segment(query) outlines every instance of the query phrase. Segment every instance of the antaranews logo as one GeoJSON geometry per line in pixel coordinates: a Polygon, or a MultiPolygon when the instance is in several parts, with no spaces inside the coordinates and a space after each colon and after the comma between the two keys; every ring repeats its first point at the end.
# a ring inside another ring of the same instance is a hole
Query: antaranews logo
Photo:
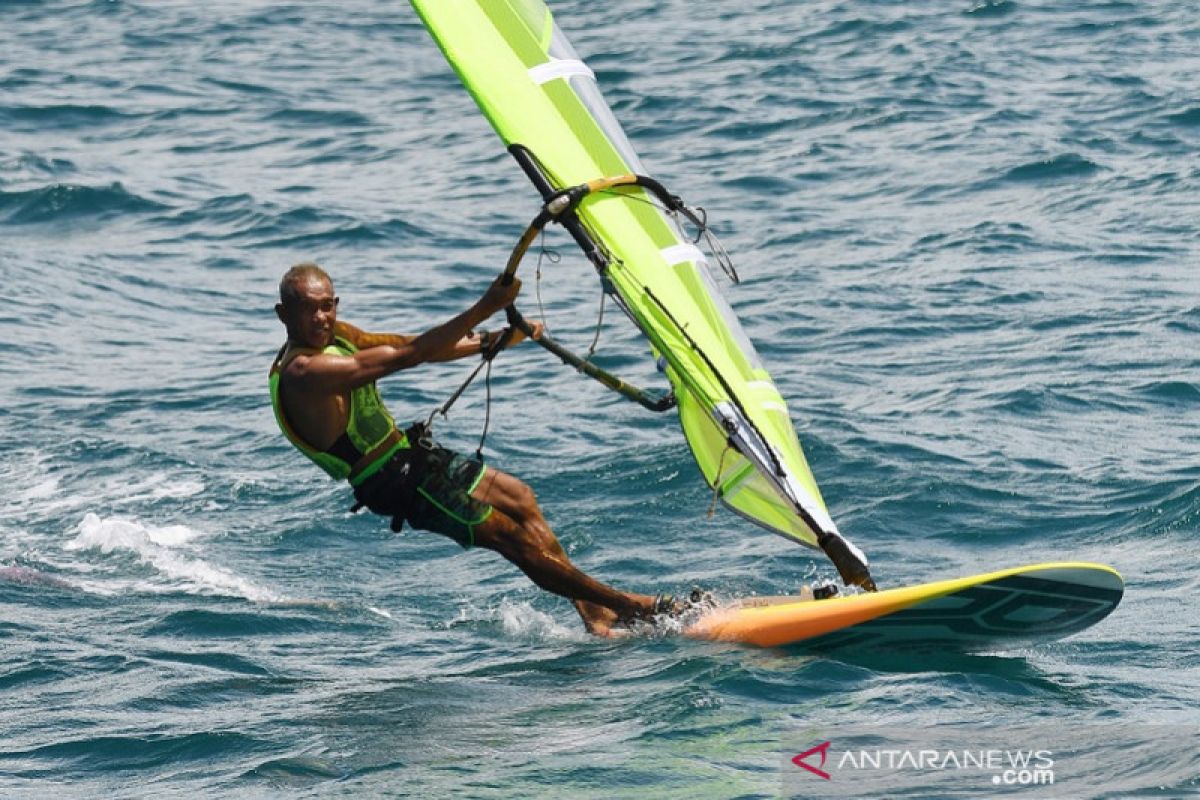
{"type": "Polygon", "coordinates": [[[919,726],[808,728],[784,744],[779,759],[783,796],[802,798],[870,798],[941,795],[962,798],[1017,798],[1027,800],[1051,798],[1161,794],[1174,797],[1195,794],[1196,764],[1200,763],[1200,727],[1184,726],[1102,725],[1057,721],[1053,724],[984,728],[976,726],[919,726]]]}
{"type": "Polygon", "coordinates": [[[831,780],[831,775],[823,770],[827,759],[828,751],[831,745],[831,741],[826,741],[806,751],[798,754],[791,759],[792,763],[804,769],[825,780],[831,780]],[[819,767],[815,767],[804,760],[816,754],[820,754],[820,762],[819,767]]]}
{"type": "Polygon", "coordinates": [[[1009,749],[987,748],[938,749],[926,747],[844,748],[831,755],[832,740],[827,740],[793,756],[790,763],[825,781],[832,781],[832,770],[859,781],[871,774],[877,775],[901,773],[916,774],[933,772],[971,774],[990,773],[992,785],[1022,786],[1054,783],[1054,753],[1047,749],[1009,749]]]}

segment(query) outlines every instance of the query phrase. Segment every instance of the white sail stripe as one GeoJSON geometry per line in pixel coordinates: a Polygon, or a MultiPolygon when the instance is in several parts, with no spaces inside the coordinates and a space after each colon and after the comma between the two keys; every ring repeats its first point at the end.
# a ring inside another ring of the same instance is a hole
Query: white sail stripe
{"type": "Polygon", "coordinates": [[[779,394],[777,387],[772,382],[759,380],[760,381],[751,381],[747,382],[747,386],[752,389],[762,390],[766,390],[774,394],[779,394]]]}
{"type": "Polygon", "coordinates": [[[569,59],[554,59],[529,69],[528,73],[533,81],[538,85],[542,85],[556,79],[578,76],[582,76],[595,79],[593,71],[581,60],[569,59]]]}
{"type": "Polygon", "coordinates": [[[706,257],[702,250],[690,243],[682,243],[662,249],[660,252],[667,264],[672,266],[687,262],[706,263],[706,257]]]}
{"type": "Polygon", "coordinates": [[[766,410],[778,411],[786,415],[788,414],[788,408],[782,403],[778,403],[770,401],[760,403],[760,407],[766,410]]]}
{"type": "Polygon", "coordinates": [[[838,527],[826,510],[821,506],[790,472],[786,478],[789,488],[797,498],[803,498],[805,502],[801,503],[805,509],[825,532],[840,534],[838,527]]]}

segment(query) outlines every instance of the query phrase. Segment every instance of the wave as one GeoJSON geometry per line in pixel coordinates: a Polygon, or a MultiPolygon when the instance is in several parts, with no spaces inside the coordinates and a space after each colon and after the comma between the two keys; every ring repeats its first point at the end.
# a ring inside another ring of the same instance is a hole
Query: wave
{"type": "Polygon", "coordinates": [[[292,756],[269,759],[249,770],[241,776],[244,780],[264,782],[277,788],[293,788],[309,785],[346,777],[346,771],[328,758],[317,755],[310,756],[292,756]]]}
{"type": "Polygon", "coordinates": [[[288,108],[274,112],[267,116],[264,121],[286,126],[314,127],[323,128],[361,128],[370,127],[376,124],[371,119],[360,113],[343,109],[288,108]]]}
{"type": "Polygon", "coordinates": [[[101,735],[64,738],[24,750],[5,753],[9,757],[17,757],[28,766],[43,763],[54,764],[56,770],[69,776],[75,771],[92,774],[97,769],[119,771],[144,771],[171,765],[173,769],[190,762],[206,764],[223,757],[243,756],[248,753],[271,751],[271,743],[236,731],[201,731],[187,734],[101,735]]]}
{"type": "Polygon", "coordinates": [[[1200,401],[1200,384],[1181,380],[1165,380],[1146,383],[1132,388],[1135,393],[1148,399],[1169,405],[1176,405],[1186,408],[1194,408],[1196,403],[1200,401]]]}
{"type": "Polygon", "coordinates": [[[56,130],[93,129],[101,125],[114,124],[136,117],[107,106],[98,105],[68,104],[40,106],[12,106],[0,108],[0,124],[13,131],[41,133],[47,130],[56,130]]]}
{"type": "Polygon", "coordinates": [[[1200,127],[1200,105],[1187,110],[1166,116],[1166,121],[1176,126],[1189,128],[1200,127]]]}
{"type": "Polygon", "coordinates": [[[1088,177],[1102,170],[1099,165],[1085,157],[1072,153],[1069,153],[1020,165],[1007,171],[1002,179],[1009,182],[1043,182],[1088,177]]]}
{"type": "Polygon", "coordinates": [[[1018,10],[1018,4],[1009,0],[984,0],[965,12],[965,15],[975,18],[997,18],[1009,16],[1018,10]]]}
{"type": "Polygon", "coordinates": [[[33,225],[92,217],[101,218],[159,210],[163,205],[139,196],[127,190],[118,181],[103,187],[59,183],[30,190],[11,192],[0,192],[0,222],[11,225],[33,225]]]}
{"type": "Polygon", "coordinates": [[[273,204],[260,203],[245,193],[211,198],[194,207],[153,218],[151,222],[174,228],[187,228],[186,232],[154,239],[155,244],[182,242],[236,242],[251,247],[309,247],[334,244],[356,245],[385,241],[406,242],[428,236],[428,232],[419,226],[398,218],[366,222],[338,213],[312,207],[296,207],[285,210],[273,204]]]}
{"type": "Polygon", "coordinates": [[[26,153],[21,155],[7,158],[0,158],[0,174],[13,173],[20,176],[35,175],[46,177],[56,177],[77,172],[77,165],[68,159],[43,157],[32,153],[26,153]]]}
{"type": "Polygon", "coordinates": [[[962,249],[973,252],[988,253],[1003,253],[1018,252],[1032,249],[1039,244],[1034,230],[1021,222],[1002,222],[989,220],[970,227],[950,232],[938,232],[925,235],[912,246],[915,253],[933,253],[946,250],[962,249]]]}

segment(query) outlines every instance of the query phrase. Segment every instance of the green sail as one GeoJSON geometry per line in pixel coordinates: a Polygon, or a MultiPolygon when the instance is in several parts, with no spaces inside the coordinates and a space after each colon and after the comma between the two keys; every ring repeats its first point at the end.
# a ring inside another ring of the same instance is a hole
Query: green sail
{"type": "MultiPolygon", "coordinates": [[[[667,364],[666,372],[675,392],[682,429],[703,476],[727,507],[768,529],[815,548],[818,533],[837,533],[807,464],[784,401],[709,274],[704,255],[684,234],[673,219],[639,187],[625,187],[587,197],[577,210],[578,217],[612,257],[606,273],[624,307],[667,364]]],[[[627,173],[646,174],[634,150],[600,94],[592,74],[562,34],[542,0],[410,0],[445,56],[506,145],[521,145],[533,153],[553,185],[560,188],[627,173]]]]}

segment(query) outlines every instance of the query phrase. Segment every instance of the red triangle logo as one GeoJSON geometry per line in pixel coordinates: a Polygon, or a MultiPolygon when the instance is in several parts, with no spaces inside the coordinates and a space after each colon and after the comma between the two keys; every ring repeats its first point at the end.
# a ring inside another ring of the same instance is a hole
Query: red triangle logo
{"type": "Polygon", "coordinates": [[[795,756],[791,759],[794,764],[818,776],[825,780],[831,780],[831,775],[822,769],[826,762],[828,750],[831,744],[830,740],[822,743],[806,751],[795,756]],[[820,762],[819,767],[813,766],[803,760],[818,753],[820,754],[820,762]]]}

